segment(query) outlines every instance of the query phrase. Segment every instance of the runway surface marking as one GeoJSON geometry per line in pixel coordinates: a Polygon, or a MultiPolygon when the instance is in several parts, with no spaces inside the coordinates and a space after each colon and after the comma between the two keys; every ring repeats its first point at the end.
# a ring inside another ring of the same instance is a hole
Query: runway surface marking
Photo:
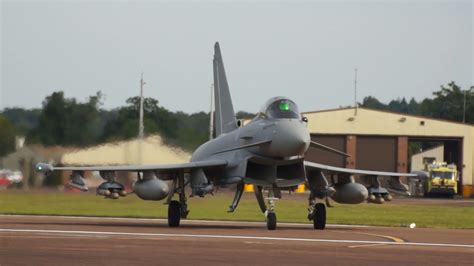
{"type": "MultiPolygon", "coordinates": [[[[396,237],[385,235],[375,234],[369,233],[353,232],[351,233],[366,235],[379,237],[383,238],[388,239],[394,242],[401,243],[405,242],[404,240],[396,237]]],[[[355,248],[370,247],[388,245],[385,243],[383,244],[371,244],[355,245],[347,246],[350,248],[355,248]]]]}
{"type": "MultiPolygon", "coordinates": [[[[111,217],[89,216],[67,216],[45,215],[18,215],[0,214],[0,217],[15,217],[38,218],[47,218],[70,219],[92,219],[118,221],[143,221],[154,222],[152,221],[161,222],[168,222],[168,219],[154,218],[138,218],[116,217],[111,217]]],[[[260,222],[254,221],[232,221],[210,220],[181,220],[181,223],[186,224],[202,223],[217,224],[237,224],[256,225],[260,225],[265,223],[265,221],[260,222]]],[[[363,228],[369,228],[375,226],[363,225],[357,225],[335,224],[328,224],[325,226],[334,227],[340,227],[363,228]]],[[[279,222],[278,225],[287,226],[292,226],[313,227],[313,223],[291,223],[279,222]]]]}
{"type": "Polygon", "coordinates": [[[390,245],[413,246],[449,247],[468,248],[474,248],[474,245],[459,244],[441,243],[404,242],[378,241],[352,240],[340,240],[322,239],[300,238],[273,237],[253,236],[225,235],[195,234],[180,234],[158,233],[142,233],[120,232],[83,231],[48,230],[20,229],[0,229],[0,232],[36,233],[63,234],[72,234],[88,236],[95,236],[99,235],[108,236],[136,236],[159,237],[193,238],[222,239],[256,240],[285,241],[314,242],[337,243],[364,244],[381,244],[390,245]]]}
{"type": "Polygon", "coordinates": [[[368,233],[359,233],[357,234],[362,234],[366,235],[375,236],[388,239],[393,241],[394,242],[405,242],[404,240],[396,237],[385,235],[376,234],[368,233]]]}
{"type": "Polygon", "coordinates": [[[357,248],[370,247],[379,246],[383,246],[387,244],[366,244],[364,245],[356,245],[348,246],[348,248],[357,248]]]}

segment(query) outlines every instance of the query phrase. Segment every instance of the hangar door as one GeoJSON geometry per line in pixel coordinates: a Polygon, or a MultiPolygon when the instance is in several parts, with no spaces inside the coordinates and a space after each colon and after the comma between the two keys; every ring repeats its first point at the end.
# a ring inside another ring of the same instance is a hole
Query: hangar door
{"type": "MultiPolygon", "coordinates": [[[[345,157],[331,152],[310,147],[305,155],[305,159],[309,161],[325,164],[338,167],[345,167],[345,157]]],[[[311,134],[311,140],[322,144],[341,151],[346,151],[346,135],[323,135],[311,134]]]]}
{"type": "Polygon", "coordinates": [[[361,169],[393,172],[397,172],[397,137],[365,136],[357,136],[356,150],[356,168],[361,169]]]}

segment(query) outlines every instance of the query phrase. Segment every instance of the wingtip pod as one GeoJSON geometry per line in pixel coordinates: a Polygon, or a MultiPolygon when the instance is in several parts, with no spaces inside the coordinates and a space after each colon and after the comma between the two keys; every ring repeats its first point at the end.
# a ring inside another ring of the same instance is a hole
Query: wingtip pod
{"type": "Polygon", "coordinates": [[[35,167],[36,172],[39,173],[48,174],[54,170],[53,166],[49,164],[45,163],[37,163],[35,167]]]}

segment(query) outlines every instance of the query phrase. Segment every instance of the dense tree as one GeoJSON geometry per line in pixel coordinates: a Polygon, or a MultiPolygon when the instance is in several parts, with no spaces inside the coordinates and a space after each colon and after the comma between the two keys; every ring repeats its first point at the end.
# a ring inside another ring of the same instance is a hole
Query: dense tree
{"type": "MultiPolygon", "coordinates": [[[[126,100],[127,105],[113,111],[117,114],[112,117],[106,124],[104,133],[101,139],[125,139],[135,137],[138,135],[139,114],[140,98],[138,97],[132,97],[126,100]]],[[[144,98],[144,118],[145,134],[153,134],[160,133],[166,138],[176,138],[177,121],[175,116],[169,111],[159,106],[157,100],[152,98],[144,98]]]]}
{"type": "Polygon", "coordinates": [[[474,89],[466,90],[462,90],[455,82],[451,82],[445,86],[443,85],[440,90],[433,93],[434,98],[426,98],[419,103],[413,98],[407,104],[405,98],[390,101],[388,105],[382,103],[372,96],[365,97],[361,105],[361,106],[371,108],[382,110],[386,110],[403,113],[419,115],[456,121],[463,122],[464,106],[464,97],[466,100],[466,109],[465,114],[467,123],[474,123],[474,89]]]}
{"type": "Polygon", "coordinates": [[[362,103],[361,106],[364,107],[381,110],[387,110],[388,108],[388,106],[382,103],[377,99],[376,98],[371,96],[368,96],[364,98],[362,103]]]}
{"type": "MultiPolygon", "coordinates": [[[[192,114],[191,115],[181,112],[174,113],[158,105],[158,100],[151,98],[144,98],[144,126],[146,135],[155,134],[160,134],[166,143],[182,147],[187,150],[192,150],[208,139],[209,126],[209,115],[203,112],[192,114]]],[[[116,110],[112,111],[113,115],[109,115],[110,119],[107,120],[102,138],[103,141],[117,140],[133,138],[138,135],[139,111],[140,101],[140,97],[133,97],[126,100],[127,105],[116,110]]]]}
{"type": "Polygon", "coordinates": [[[46,98],[43,103],[43,107],[40,115],[38,125],[31,137],[46,145],[77,145],[82,146],[95,144],[99,133],[97,129],[99,124],[99,108],[101,97],[100,91],[94,96],[89,97],[88,103],[79,103],[73,98],[69,99],[65,98],[63,92],[55,92],[46,98]]]}
{"type": "Polygon", "coordinates": [[[441,86],[441,90],[437,91],[432,94],[436,97],[432,99],[425,99],[422,103],[422,114],[433,117],[445,119],[462,122],[464,111],[463,109],[464,105],[464,96],[466,96],[466,122],[470,123],[474,123],[474,93],[468,90],[464,91],[454,82],[450,82],[447,86],[441,86]]]}
{"type": "Polygon", "coordinates": [[[175,139],[171,141],[172,144],[180,146],[186,150],[191,151],[195,149],[200,145],[209,139],[209,131],[210,119],[209,113],[200,112],[189,115],[185,113],[181,112],[177,112],[176,117],[178,124],[177,135],[175,139]]]}
{"type": "Polygon", "coordinates": [[[420,104],[412,97],[409,103],[408,104],[407,108],[407,113],[412,114],[420,114],[420,104]]]}
{"type": "Polygon", "coordinates": [[[41,113],[41,109],[32,109],[28,110],[20,108],[6,108],[2,113],[11,123],[15,127],[17,134],[26,135],[30,131],[38,126],[38,118],[41,113]]]}
{"type": "Polygon", "coordinates": [[[5,116],[1,115],[0,116],[0,157],[1,157],[15,150],[15,131],[13,126],[10,122],[5,116]]]}

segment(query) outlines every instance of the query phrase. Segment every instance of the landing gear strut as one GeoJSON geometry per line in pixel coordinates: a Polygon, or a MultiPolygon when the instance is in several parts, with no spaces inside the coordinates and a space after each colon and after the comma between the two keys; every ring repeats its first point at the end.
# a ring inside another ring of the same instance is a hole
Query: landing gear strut
{"type": "Polygon", "coordinates": [[[181,218],[185,219],[189,212],[186,201],[185,189],[184,174],[180,173],[173,183],[172,185],[172,189],[168,198],[168,223],[169,227],[179,227],[181,218]],[[179,193],[179,201],[175,200],[171,200],[174,193],[179,193]]]}
{"type": "MultiPolygon", "coordinates": [[[[262,190],[263,190],[262,186],[256,186],[255,190],[254,191],[260,208],[263,213],[265,214],[267,227],[268,230],[276,230],[277,224],[277,219],[276,214],[274,209],[275,205],[275,200],[278,199],[275,195],[275,188],[270,188],[269,187],[267,200],[268,206],[265,203],[262,190]]],[[[276,193],[278,197],[279,191],[276,192],[276,193]]]]}
{"type": "Polygon", "coordinates": [[[276,230],[277,224],[277,219],[276,214],[274,208],[275,202],[274,202],[277,198],[274,197],[274,191],[271,187],[268,191],[268,199],[267,197],[268,208],[265,213],[266,213],[266,217],[267,227],[268,230],[276,230]]]}
{"type": "Polygon", "coordinates": [[[236,191],[234,198],[229,208],[228,212],[230,213],[234,212],[238,205],[242,196],[244,189],[244,184],[245,183],[241,182],[237,184],[236,191]]]}

